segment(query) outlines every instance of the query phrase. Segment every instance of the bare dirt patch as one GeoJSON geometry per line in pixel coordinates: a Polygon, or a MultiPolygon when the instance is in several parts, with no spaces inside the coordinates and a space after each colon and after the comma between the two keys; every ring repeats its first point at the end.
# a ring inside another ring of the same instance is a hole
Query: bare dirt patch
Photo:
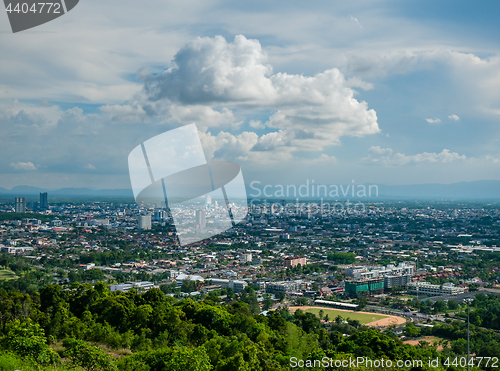
{"type": "MultiPolygon", "coordinates": [[[[419,339],[415,339],[403,341],[403,343],[408,344],[413,346],[418,345],[420,341],[426,341],[430,345],[434,345],[442,339],[435,337],[431,336],[427,336],[419,339]]],[[[438,344],[437,349],[439,351],[443,350],[443,346],[438,344]]]]}

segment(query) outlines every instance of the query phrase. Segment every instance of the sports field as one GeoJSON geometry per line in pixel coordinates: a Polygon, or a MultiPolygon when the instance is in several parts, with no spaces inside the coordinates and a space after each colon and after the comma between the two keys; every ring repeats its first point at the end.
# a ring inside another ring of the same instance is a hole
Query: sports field
{"type": "Polygon", "coordinates": [[[312,313],[319,317],[320,310],[323,310],[323,314],[324,316],[328,315],[331,322],[339,315],[345,319],[349,318],[353,320],[357,320],[363,324],[370,323],[387,317],[387,316],[369,313],[363,312],[347,312],[347,311],[328,308],[310,307],[309,309],[305,309],[302,311],[312,313]]]}
{"type": "Polygon", "coordinates": [[[367,324],[371,326],[384,326],[404,324],[406,321],[404,318],[390,315],[383,315],[366,312],[351,311],[324,307],[318,307],[305,306],[301,307],[290,307],[289,310],[293,312],[298,309],[312,313],[319,317],[319,311],[322,310],[325,317],[328,313],[329,321],[334,321],[337,316],[339,315],[345,319],[349,318],[353,320],[357,320],[363,324],[367,324]]]}
{"type": "Polygon", "coordinates": [[[0,270],[0,280],[7,280],[17,278],[17,276],[11,270],[1,269],[0,270]]]}

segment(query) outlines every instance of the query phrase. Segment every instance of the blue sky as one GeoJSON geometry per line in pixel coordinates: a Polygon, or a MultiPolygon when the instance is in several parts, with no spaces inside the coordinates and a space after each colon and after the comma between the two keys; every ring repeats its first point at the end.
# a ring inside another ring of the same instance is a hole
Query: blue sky
{"type": "Polygon", "coordinates": [[[444,183],[500,178],[500,74],[498,1],[356,1],[344,4],[327,1],[174,1],[152,0],[147,3],[129,0],[84,0],[68,14],[40,27],[12,35],[5,13],[0,16],[0,187],[28,185],[52,188],[75,187],[130,188],[127,156],[139,143],[165,131],[194,122],[198,125],[207,158],[234,161],[241,165],[247,184],[254,180],[271,184],[303,184],[308,179],[331,184],[370,183],[399,184],[444,183]]]}

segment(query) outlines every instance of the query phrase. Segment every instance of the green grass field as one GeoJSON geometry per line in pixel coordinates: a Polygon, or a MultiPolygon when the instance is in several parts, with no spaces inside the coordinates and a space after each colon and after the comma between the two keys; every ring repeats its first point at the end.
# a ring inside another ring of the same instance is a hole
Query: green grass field
{"type": "Polygon", "coordinates": [[[11,270],[1,269],[0,270],[0,280],[8,280],[17,278],[17,276],[11,270]]]}
{"type": "MultiPolygon", "coordinates": [[[[352,312],[348,312],[334,309],[323,309],[323,314],[325,317],[328,313],[329,321],[333,321],[336,317],[340,315],[341,317],[345,319],[349,318],[353,320],[357,320],[363,324],[370,323],[382,319],[387,318],[387,316],[369,313],[352,312]]],[[[312,308],[303,310],[305,312],[309,312],[314,314],[319,317],[320,308],[312,308]]]]}

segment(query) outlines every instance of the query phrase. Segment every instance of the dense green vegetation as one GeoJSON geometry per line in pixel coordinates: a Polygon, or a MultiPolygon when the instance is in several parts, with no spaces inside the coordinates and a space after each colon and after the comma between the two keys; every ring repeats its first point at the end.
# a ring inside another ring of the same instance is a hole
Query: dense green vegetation
{"type": "MultiPolygon", "coordinates": [[[[0,212],[0,221],[12,221],[26,219],[37,219],[43,222],[47,222],[51,221],[55,218],[54,217],[49,215],[44,214],[32,213],[22,213],[4,212],[0,212]]],[[[59,219],[63,219],[61,218],[59,217],[59,219]]]]}
{"type": "Polygon", "coordinates": [[[342,253],[338,252],[340,253],[333,253],[327,254],[327,259],[331,261],[333,261],[337,264],[352,264],[356,262],[355,257],[356,255],[353,253],[342,253]]]}
{"type": "MultiPolygon", "coordinates": [[[[466,336],[465,324],[459,321],[415,331],[416,335],[433,335],[448,339],[450,344],[438,353],[435,347],[426,345],[412,346],[404,344],[389,331],[385,333],[362,326],[358,321],[323,323],[315,315],[298,310],[293,315],[285,309],[265,316],[252,313],[250,304],[236,300],[222,305],[216,296],[206,296],[201,302],[188,299],[179,300],[168,296],[158,289],[152,289],[142,294],[135,292],[110,292],[104,283],[93,285],[73,283],[67,291],[56,285],[47,285],[38,292],[30,294],[0,289],[0,370],[45,368],[99,370],[229,370],[289,370],[290,357],[301,359],[364,357],[375,359],[426,359],[446,356],[463,355],[463,340],[466,336]]],[[[472,326],[472,351],[479,356],[498,356],[500,352],[500,335],[472,326]]],[[[253,303],[254,290],[248,289],[243,296],[243,300],[253,303]]]]}
{"type": "Polygon", "coordinates": [[[4,269],[0,269],[0,280],[6,280],[13,279],[17,278],[14,272],[10,270],[4,269]]]}

